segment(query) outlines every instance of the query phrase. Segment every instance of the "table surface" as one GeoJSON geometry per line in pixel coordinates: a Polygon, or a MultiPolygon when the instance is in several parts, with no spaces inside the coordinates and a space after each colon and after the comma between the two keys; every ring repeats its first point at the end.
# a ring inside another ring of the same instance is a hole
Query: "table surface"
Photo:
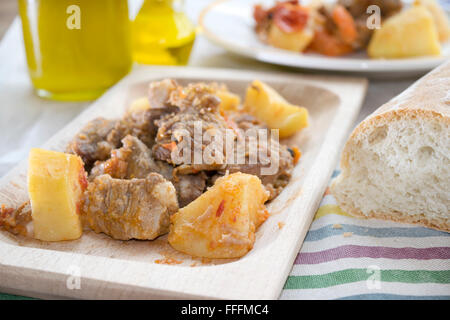
{"type": "MultiPolygon", "coordinates": [[[[15,11],[14,0],[1,0],[0,5],[0,36],[4,27],[4,20],[13,19],[12,24],[3,37],[0,47],[0,98],[2,102],[0,109],[0,177],[13,167],[19,161],[27,157],[29,149],[33,147],[38,147],[54,134],[90,104],[86,102],[78,103],[63,103],[41,99],[35,95],[28,77],[22,40],[20,20],[13,17],[15,11]]],[[[189,64],[190,66],[224,68],[246,69],[277,72],[298,73],[315,73],[307,70],[296,70],[265,64],[230,54],[223,49],[212,44],[200,35],[196,39],[189,64]]],[[[415,78],[395,79],[371,80],[369,86],[367,95],[359,116],[355,125],[378,107],[398,94],[414,82],[415,78]]],[[[205,0],[187,0],[186,9],[190,17],[195,21],[200,11],[209,1],[205,0]]]]}
{"type": "Polygon", "coordinates": [[[7,30],[17,14],[17,0],[2,0],[0,3],[0,38],[1,40],[4,34],[7,30]]]}

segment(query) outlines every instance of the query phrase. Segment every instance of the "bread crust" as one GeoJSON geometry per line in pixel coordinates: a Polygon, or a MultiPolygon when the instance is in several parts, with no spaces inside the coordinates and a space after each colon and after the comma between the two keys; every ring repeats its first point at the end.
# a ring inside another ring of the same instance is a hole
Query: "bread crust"
{"type": "Polygon", "coordinates": [[[450,95],[448,95],[450,83],[450,60],[435,69],[417,81],[402,93],[376,110],[373,114],[368,116],[368,118],[385,113],[389,111],[399,110],[422,111],[431,111],[442,116],[447,118],[450,117],[450,95]]]}
{"type": "Polygon", "coordinates": [[[450,225],[449,220],[439,219],[434,219],[430,220],[426,218],[423,214],[410,215],[399,212],[379,213],[374,213],[372,212],[368,215],[364,215],[361,211],[356,208],[345,205],[340,202],[340,207],[347,213],[353,216],[358,218],[369,219],[378,219],[391,221],[419,225],[424,227],[431,228],[437,230],[446,232],[450,232],[450,225]]]}
{"type": "MultiPolygon", "coordinates": [[[[345,146],[342,153],[340,166],[344,170],[349,167],[349,158],[354,148],[358,148],[358,143],[361,137],[365,135],[370,130],[381,125],[386,125],[393,121],[400,119],[410,119],[417,118],[438,120],[441,124],[450,125],[450,61],[448,61],[417,81],[412,86],[396,97],[376,110],[357,126],[352,133],[345,146]]],[[[447,219],[430,219],[423,214],[417,214],[413,215],[401,212],[371,212],[365,215],[360,210],[345,202],[336,190],[337,179],[332,183],[331,190],[332,193],[343,210],[356,217],[381,219],[415,224],[443,231],[450,232],[450,217],[447,219]]]]}

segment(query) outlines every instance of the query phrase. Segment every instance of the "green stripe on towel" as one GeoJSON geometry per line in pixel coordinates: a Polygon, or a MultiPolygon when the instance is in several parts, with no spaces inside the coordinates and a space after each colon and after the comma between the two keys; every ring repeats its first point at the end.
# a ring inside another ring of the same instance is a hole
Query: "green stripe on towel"
{"type": "MultiPolygon", "coordinates": [[[[285,284],[284,289],[301,289],[322,288],[334,286],[342,284],[368,280],[374,277],[373,271],[369,272],[365,269],[348,269],[320,275],[302,276],[289,276],[285,284]]],[[[450,283],[450,270],[440,271],[414,270],[415,271],[393,270],[380,270],[380,280],[386,282],[419,283],[437,283],[446,284],[450,283]]]]}

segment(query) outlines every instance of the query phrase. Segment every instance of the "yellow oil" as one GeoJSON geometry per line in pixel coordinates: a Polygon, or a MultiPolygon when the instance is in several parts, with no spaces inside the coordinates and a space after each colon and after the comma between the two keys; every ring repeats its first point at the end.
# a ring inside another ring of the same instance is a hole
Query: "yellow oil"
{"type": "Polygon", "coordinates": [[[127,0],[19,0],[19,10],[23,27],[23,34],[30,76],[37,93],[41,96],[58,100],[90,100],[99,96],[108,88],[129,72],[132,63],[130,25],[127,0]]]}
{"type": "Polygon", "coordinates": [[[145,0],[132,25],[133,49],[133,57],[134,61],[144,64],[173,65],[183,65],[187,64],[193,44],[195,40],[195,28],[187,16],[181,11],[176,8],[180,5],[180,1],[174,0],[145,0]]]}

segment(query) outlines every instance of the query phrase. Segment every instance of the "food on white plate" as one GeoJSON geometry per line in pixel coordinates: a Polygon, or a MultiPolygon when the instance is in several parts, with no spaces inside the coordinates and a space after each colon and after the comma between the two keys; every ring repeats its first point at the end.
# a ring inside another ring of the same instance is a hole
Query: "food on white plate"
{"type": "Polygon", "coordinates": [[[427,8],[432,15],[435,24],[438,32],[440,41],[444,42],[450,39],[450,25],[447,13],[443,9],[436,0],[416,0],[415,3],[417,5],[422,5],[427,8]]]}
{"type": "Polygon", "coordinates": [[[57,241],[78,239],[82,234],[82,226],[80,218],[83,193],[87,185],[86,174],[82,160],[79,156],[54,151],[50,151],[39,149],[33,149],[30,151],[28,172],[28,189],[31,205],[31,211],[35,238],[44,241],[57,241]]]}
{"type": "Polygon", "coordinates": [[[420,5],[422,9],[418,10],[411,9],[400,0],[337,0],[333,2],[313,1],[307,4],[295,0],[293,1],[277,1],[271,8],[265,8],[261,5],[255,5],[253,15],[255,22],[255,31],[259,38],[270,45],[291,51],[316,53],[328,56],[341,56],[368,49],[369,58],[399,58],[415,56],[439,55],[441,50],[441,44],[449,39],[450,27],[447,15],[436,0],[416,0],[415,6],[420,5]],[[378,12],[367,10],[372,6],[376,6],[380,9],[378,17],[378,12]],[[381,31],[377,26],[371,27],[377,23],[381,23],[381,31]],[[436,40],[435,31],[439,35],[436,40]],[[422,13],[427,12],[432,16],[422,13]]]}
{"type": "Polygon", "coordinates": [[[211,188],[187,206],[181,209],[171,217],[171,226],[168,240],[171,246],[177,250],[197,257],[212,258],[237,258],[246,254],[253,246],[255,239],[255,232],[259,225],[267,219],[268,213],[264,204],[268,198],[269,194],[264,188],[259,178],[253,175],[239,173],[235,173],[230,175],[219,178],[211,188]]]}
{"type": "Polygon", "coordinates": [[[309,8],[300,5],[294,1],[288,1],[286,2],[277,2],[273,8],[266,10],[260,5],[256,5],[254,9],[254,18],[256,22],[255,30],[261,40],[277,47],[298,52],[302,51],[309,45],[313,38],[314,32],[312,28],[313,17],[311,16],[309,8]]]}
{"type": "Polygon", "coordinates": [[[440,46],[438,33],[431,13],[423,6],[415,6],[392,17],[385,21],[381,28],[376,30],[368,46],[368,53],[370,57],[375,58],[390,58],[388,59],[411,57],[440,55],[440,46]]]}
{"type": "Polygon", "coordinates": [[[404,92],[380,108],[358,125],[351,135],[344,148],[341,160],[341,173],[332,184],[331,190],[343,210],[357,217],[385,219],[408,223],[413,223],[440,230],[450,232],[450,63],[448,62],[421,79],[404,92]]]}
{"type": "Polygon", "coordinates": [[[85,125],[68,144],[66,153],[33,149],[30,155],[28,182],[31,206],[26,202],[18,208],[0,207],[0,226],[12,233],[43,240],[54,241],[78,239],[84,227],[120,240],[151,240],[168,233],[172,215],[173,231],[170,237],[172,245],[180,250],[197,256],[223,258],[241,257],[253,247],[255,230],[268,216],[264,203],[277,197],[290,180],[294,166],[302,155],[296,146],[288,147],[266,131],[272,128],[280,129],[282,136],[289,136],[303,128],[307,122],[307,110],[290,104],[273,89],[258,81],[254,82],[260,92],[250,91],[244,108],[238,95],[229,91],[223,83],[193,83],[183,86],[170,78],[150,83],[147,97],[134,100],[121,119],[94,119],[85,125]],[[216,220],[204,218],[211,228],[207,230],[204,224],[196,225],[205,232],[201,237],[188,231],[181,223],[185,219],[194,217],[204,205],[215,206],[216,220]],[[263,129],[266,134],[257,139],[246,135],[247,130],[263,129]],[[202,162],[198,164],[192,157],[201,149],[202,162]],[[219,245],[214,249],[205,247],[205,240],[219,245]],[[256,149],[258,156],[256,163],[249,160],[256,149]],[[241,155],[244,162],[228,161],[241,155]],[[223,147],[216,147],[216,140],[221,141],[223,147]],[[230,142],[232,147],[230,154],[226,147],[230,142]],[[276,159],[276,165],[272,167],[272,159],[276,159]],[[205,138],[211,133],[214,139],[205,138]]]}
{"type": "Polygon", "coordinates": [[[284,99],[281,95],[268,85],[258,80],[254,80],[247,89],[244,105],[244,110],[254,116],[261,121],[267,124],[270,129],[279,129],[279,134],[280,138],[286,138],[308,126],[308,112],[306,108],[291,104],[284,99]]]}
{"type": "Polygon", "coordinates": [[[330,56],[340,56],[366,49],[369,42],[373,35],[374,29],[368,27],[368,23],[376,22],[381,24],[388,18],[400,12],[403,6],[402,1],[398,0],[341,0],[331,3],[324,4],[317,8],[315,33],[315,37],[307,51],[330,56]],[[373,13],[368,13],[367,9],[373,5],[377,6],[380,10],[380,15],[378,21],[371,21],[373,13]]]}
{"type": "Polygon", "coordinates": [[[275,24],[272,24],[268,32],[267,38],[267,42],[276,47],[288,50],[300,52],[304,50],[311,42],[314,36],[314,33],[312,29],[307,27],[295,32],[286,32],[275,24]]]}

